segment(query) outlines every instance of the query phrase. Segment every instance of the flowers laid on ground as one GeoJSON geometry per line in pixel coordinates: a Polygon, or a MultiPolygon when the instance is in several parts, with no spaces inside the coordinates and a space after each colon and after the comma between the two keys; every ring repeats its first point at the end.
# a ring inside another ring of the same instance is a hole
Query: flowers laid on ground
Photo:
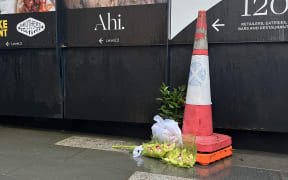
{"type": "Polygon", "coordinates": [[[162,160],[165,162],[176,166],[189,168],[194,166],[193,165],[195,164],[196,160],[196,151],[192,149],[193,150],[186,148],[180,148],[178,147],[173,150],[168,152],[164,158],[162,160]]]}
{"type": "Polygon", "coordinates": [[[196,161],[197,147],[196,149],[195,136],[193,135],[181,135],[181,131],[177,123],[173,120],[166,119],[164,120],[159,116],[155,116],[154,119],[157,123],[154,124],[152,128],[153,137],[151,141],[147,143],[143,143],[142,145],[138,146],[113,146],[113,148],[128,148],[133,153],[133,157],[143,156],[161,159],[163,162],[174,165],[180,167],[184,167],[189,168],[193,167],[196,161]],[[164,133],[158,133],[162,131],[164,133]]]}

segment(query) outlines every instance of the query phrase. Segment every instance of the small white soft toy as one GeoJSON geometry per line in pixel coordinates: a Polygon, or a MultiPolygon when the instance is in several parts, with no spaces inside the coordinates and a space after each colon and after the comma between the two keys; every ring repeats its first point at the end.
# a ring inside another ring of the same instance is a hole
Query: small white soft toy
{"type": "Polygon", "coordinates": [[[141,146],[137,146],[133,151],[133,157],[135,158],[141,156],[143,150],[144,150],[142,146],[141,144],[141,146]]]}

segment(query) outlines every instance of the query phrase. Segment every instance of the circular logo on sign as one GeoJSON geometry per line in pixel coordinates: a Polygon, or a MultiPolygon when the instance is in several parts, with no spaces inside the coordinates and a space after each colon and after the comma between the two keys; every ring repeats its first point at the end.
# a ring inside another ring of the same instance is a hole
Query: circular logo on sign
{"type": "Polygon", "coordinates": [[[203,65],[201,63],[197,62],[193,62],[191,65],[191,67],[189,77],[189,85],[194,86],[201,86],[205,83],[207,75],[207,71],[205,67],[203,67],[203,65]]]}

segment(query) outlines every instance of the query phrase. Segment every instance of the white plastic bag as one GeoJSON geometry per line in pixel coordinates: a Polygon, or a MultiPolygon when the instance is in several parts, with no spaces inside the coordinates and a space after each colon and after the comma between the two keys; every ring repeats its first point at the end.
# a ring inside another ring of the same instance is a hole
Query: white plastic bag
{"type": "Polygon", "coordinates": [[[152,129],[153,138],[156,138],[159,142],[160,143],[164,143],[164,142],[172,144],[175,143],[177,147],[182,145],[182,138],[181,131],[179,127],[177,122],[173,120],[169,119],[162,120],[164,119],[158,115],[155,115],[153,119],[157,122],[152,126],[151,130],[152,129]]]}

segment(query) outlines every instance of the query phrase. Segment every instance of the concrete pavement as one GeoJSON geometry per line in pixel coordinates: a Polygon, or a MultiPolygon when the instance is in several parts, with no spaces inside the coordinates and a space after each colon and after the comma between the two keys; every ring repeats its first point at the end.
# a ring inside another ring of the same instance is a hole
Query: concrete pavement
{"type": "Polygon", "coordinates": [[[221,179],[230,180],[271,180],[288,180],[288,155],[253,151],[235,150],[233,156],[208,166],[203,166],[197,165],[191,169],[178,168],[170,165],[165,164],[156,159],[146,158],[135,159],[127,152],[118,152],[110,151],[109,147],[113,144],[140,144],[142,140],[136,139],[89,134],[84,134],[60,131],[56,131],[3,126],[0,126],[0,180],[86,180],[138,180],[151,179],[160,180],[164,179],[171,180],[188,180],[186,179],[209,180],[221,179]]]}

